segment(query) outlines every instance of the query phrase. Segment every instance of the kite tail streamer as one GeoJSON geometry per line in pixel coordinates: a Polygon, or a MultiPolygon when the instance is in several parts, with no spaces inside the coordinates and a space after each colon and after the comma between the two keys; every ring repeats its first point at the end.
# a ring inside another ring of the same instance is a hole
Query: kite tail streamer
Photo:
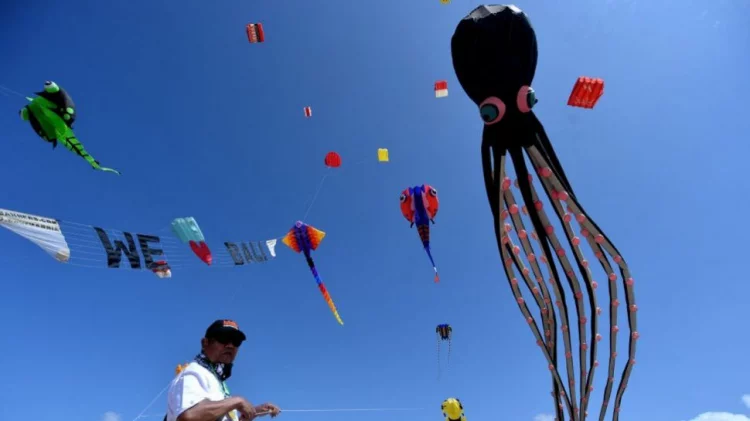
{"type": "Polygon", "coordinates": [[[446,368],[447,368],[450,363],[451,349],[451,340],[449,337],[448,342],[448,352],[446,368]]]}
{"type": "Polygon", "coordinates": [[[440,379],[441,375],[441,370],[440,351],[440,344],[441,338],[439,333],[436,333],[437,342],[436,340],[437,348],[437,352],[438,372],[438,380],[440,379]]]}
{"type": "Polygon", "coordinates": [[[435,272],[434,282],[437,283],[439,282],[439,275],[433,258],[431,252],[429,244],[430,238],[430,234],[429,225],[418,225],[417,228],[418,233],[421,240],[435,272]]]}
{"type": "Polygon", "coordinates": [[[344,324],[335,306],[335,305],[319,275],[312,259],[310,256],[306,256],[307,262],[313,275],[320,290],[325,300],[337,321],[340,325],[344,324]]]}
{"type": "MultiPolygon", "coordinates": [[[[558,211],[558,216],[569,221],[574,216],[581,228],[580,232],[594,252],[608,278],[610,302],[610,344],[608,378],[601,409],[600,420],[604,419],[614,382],[614,370],[617,346],[618,322],[618,309],[619,303],[617,285],[617,276],[607,255],[619,268],[626,300],[629,330],[628,341],[628,359],[622,373],[615,397],[613,420],[618,421],[621,401],[635,362],[636,345],[639,338],[636,313],[638,308],[635,302],[634,283],[628,266],[614,245],[588,215],[572,193],[565,188],[565,180],[554,171],[555,167],[546,161],[543,154],[536,148],[532,147],[527,150],[530,157],[540,175],[545,189],[551,200],[559,205],[566,204],[568,213],[561,215],[558,211]]],[[[590,372],[586,385],[587,392],[594,377],[590,372]]],[[[576,236],[570,240],[577,246],[580,241],[576,236]]],[[[581,265],[588,269],[588,263],[581,258],[581,265]]],[[[596,284],[591,281],[591,290],[596,289],[596,284]]],[[[597,334],[594,344],[602,337],[597,334]]],[[[602,310],[596,307],[597,315],[602,310]]]]}

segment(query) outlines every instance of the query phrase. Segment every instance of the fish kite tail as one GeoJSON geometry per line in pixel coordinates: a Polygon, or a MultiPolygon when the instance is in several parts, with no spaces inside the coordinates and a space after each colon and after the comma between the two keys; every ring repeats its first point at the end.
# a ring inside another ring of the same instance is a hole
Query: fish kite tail
{"type": "Polygon", "coordinates": [[[121,175],[121,173],[117,170],[110,168],[101,166],[98,160],[93,160],[93,162],[92,162],[87,159],[93,168],[100,171],[114,173],[114,174],[121,175]]]}
{"type": "Polygon", "coordinates": [[[417,228],[418,233],[420,238],[424,245],[425,244],[429,244],[430,238],[430,233],[429,226],[430,225],[427,224],[423,225],[418,225],[417,228]]]}
{"type": "Polygon", "coordinates": [[[63,139],[59,139],[62,144],[70,151],[78,155],[84,159],[96,170],[114,173],[118,175],[122,174],[118,171],[112,168],[102,167],[99,162],[100,161],[95,160],[85,149],[78,139],[74,136],[69,136],[63,139]]]}
{"type": "Polygon", "coordinates": [[[319,277],[316,277],[316,281],[318,282],[318,286],[326,302],[337,321],[340,325],[344,324],[331,297],[322,281],[320,281],[319,277]]]}
{"type": "Polygon", "coordinates": [[[424,248],[432,265],[435,272],[435,277],[433,282],[438,283],[440,279],[439,276],[434,260],[431,254],[431,250],[430,249],[429,244],[424,244],[424,248]]]}
{"type": "Polygon", "coordinates": [[[100,167],[98,168],[94,168],[100,171],[113,173],[119,175],[121,175],[121,173],[117,170],[111,168],[98,166],[100,167]]]}
{"type": "Polygon", "coordinates": [[[343,326],[344,325],[343,321],[338,312],[336,307],[321,278],[320,277],[312,259],[309,255],[306,254],[306,259],[318,286],[318,287],[331,311],[339,324],[343,326]]]}

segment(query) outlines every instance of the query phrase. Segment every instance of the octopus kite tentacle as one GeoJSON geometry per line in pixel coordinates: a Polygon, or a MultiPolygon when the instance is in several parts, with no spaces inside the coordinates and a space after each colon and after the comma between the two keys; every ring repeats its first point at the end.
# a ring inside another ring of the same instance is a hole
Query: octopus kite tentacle
{"type": "Polygon", "coordinates": [[[601,310],[597,302],[595,281],[581,245],[585,243],[590,246],[609,280],[610,324],[609,374],[599,419],[604,420],[613,389],[618,327],[617,277],[610,260],[618,265],[624,286],[630,332],[628,358],[615,394],[613,420],[617,421],[622,398],[635,362],[636,341],[638,337],[633,282],[628,267],[613,244],[590,218],[578,201],[544,128],[532,110],[538,99],[531,86],[536,70],[538,51],[535,32],[526,14],[514,5],[484,5],[476,8],[458,24],[451,41],[453,66],[462,88],[478,107],[484,124],[481,149],[484,182],[504,270],[517,303],[548,363],[553,382],[553,396],[558,421],[563,421],[565,412],[575,421],[586,420],[596,370],[601,310]],[[576,309],[579,366],[577,387],[568,303],[561,276],[564,276],[576,309]],[[556,232],[535,188],[526,163],[527,156],[540,180],[542,189],[563,229],[563,235],[556,232]],[[543,335],[520,291],[517,270],[540,308],[543,335]],[[507,156],[513,163],[522,200],[517,202],[511,190],[512,182],[506,175],[507,156]],[[564,353],[568,387],[562,382],[557,361],[559,347],[564,353]],[[529,216],[533,230],[529,233],[519,212],[521,202],[520,213],[529,216]],[[527,239],[530,235],[541,249],[541,255],[534,254],[535,245],[527,239]],[[556,337],[558,319],[562,333],[561,347],[556,337]],[[514,244],[510,234],[515,230],[520,246],[514,244]],[[580,230],[580,238],[572,225],[574,218],[580,230]],[[524,265],[523,256],[529,261],[529,268],[524,265]],[[567,253],[563,243],[572,251],[567,253]]]}
{"type": "MultiPolygon", "coordinates": [[[[559,403],[561,398],[572,418],[573,412],[571,399],[565,392],[565,388],[557,369],[556,352],[551,352],[544,345],[544,340],[532,315],[521,293],[513,268],[514,266],[523,274],[523,263],[514,251],[514,247],[510,238],[504,228],[500,226],[502,222],[500,216],[503,211],[504,201],[501,200],[503,193],[503,183],[494,180],[505,180],[505,151],[497,148],[483,148],[483,152],[492,153],[494,160],[498,165],[492,169],[491,158],[483,153],[483,162],[490,163],[490,168],[485,168],[485,179],[490,181],[487,187],[488,192],[492,192],[488,198],[490,202],[496,204],[493,214],[498,215],[494,218],[495,224],[495,232],[503,263],[503,267],[510,285],[513,294],[525,319],[529,325],[549,365],[555,386],[553,394],[556,404],[557,418],[562,420],[562,409],[559,403]]],[[[566,305],[563,299],[562,306],[566,305]]]]}
{"type": "Polygon", "coordinates": [[[610,303],[610,354],[608,372],[608,379],[601,410],[600,421],[604,418],[614,381],[615,360],[617,355],[618,311],[619,302],[616,282],[617,277],[605,254],[608,254],[619,267],[625,293],[630,334],[628,341],[628,360],[622,374],[616,395],[614,408],[615,412],[613,419],[618,419],[619,407],[633,367],[635,363],[636,344],[639,337],[636,314],[638,308],[635,302],[634,289],[634,282],[626,263],[614,245],[588,215],[573,194],[568,194],[556,171],[552,168],[544,166],[545,159],[538,149],[531,147],[527,151],[542,177],[542,181],[550,197],[566,202],[570,213],[574,214],[581,227],[581,235],[585,237],[604,270],[608,274],[610,303]]]}

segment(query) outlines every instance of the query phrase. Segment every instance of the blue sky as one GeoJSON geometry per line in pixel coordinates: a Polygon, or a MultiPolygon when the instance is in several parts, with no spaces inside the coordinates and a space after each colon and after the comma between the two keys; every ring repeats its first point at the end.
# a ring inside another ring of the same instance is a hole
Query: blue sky
{"type": "MultiPolygon", "coordinates": [[[[329,149],[341,152],[347,169],[328,177],[306,221],[329,234],[313,257],[346,324],[337,325],[319,295],[303,258],[281,247],[277,259],[262,267],[221,269],[197,266],[162,280],[142,271],[75,268],[59,264],[21,237],[2,231],[0,318],[3,322],[4,382],[0,382],[0,418],[46,420],[131,420],[168,384],[176,364],[189,360],[197,351],[202,333],[214,318],[234,318],[251,337],[239,355],[230,389],[256,403],[272,401],[287,409],[422,407],[409,413],[285,413],[282,421],[370,421],[389,417],[414,421],[441,420],[440,401],[452,395],[463,400],[469,420],[542,420],[552,412],[547,367],[510,294],[499,261],[481,176],[479,149],[482,125],[475,108],[459,87],[451,65],[450,38],[458,21],[476,5],[465,0],[404,2],[201,1],[59,2],[36,0],[32,8],[18,1],[0,6],[0,84],[25,95],[40,89],[44,81],[52,78],[68,90],[78,105],[77,135],[101,164],[122,170],[122,177],[92,171],[83,160],[40,141],[16,113],[25,101],[15,94],[0,95],[2,207],[116,229],[155,233],[177,216],[195,216],[212,245],[227,240],[261,240],[282,235],[301,215],[325,169],[321,160],[329,149]],[[433,252],[443,280],[436,286],[416,235],[398,211],[398,195],[405,187],[426,182],[438,188],[442,204],[433,233],[433,252]],[[447,321],[455,330],[450,364],[438,382],[434,326],[447,321]],[[251,21],[265,24],[266,44],[248,44],[243,29],[251,21]],[[449,97],[435,100],[432,86],[439,78],[449,81],[449,97]],[[377,147],[389,147],[392,162],[379,166],[375,158],[377,147]],[[312,105],[313,117],[305,120],[301,108],[312,105]]],[[[744,181],[750,120],[746,115],[750,4],[738,0],[661,2],[569,0],[518,3],[530,16],[537,31],[540,59],[534,86],[541,101],[536,109],[584,206],[628,259],[637,282],[641,340],[636,367],[623,403],[622,420],[746,421],[750,336],[744,334],[749,286],[743,257],[749,187],[744,181]],[[565,106],[574,80],[582,74],[606,79],[605,95],[593,111],[565,106]]],[[[146,414],[162,414],[166,403],[162,396],[146,414]]]]}

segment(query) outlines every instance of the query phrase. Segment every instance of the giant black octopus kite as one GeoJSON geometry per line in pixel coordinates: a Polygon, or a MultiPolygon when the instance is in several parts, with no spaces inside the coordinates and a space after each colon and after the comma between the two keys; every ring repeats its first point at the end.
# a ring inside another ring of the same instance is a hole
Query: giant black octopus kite
{"type": "Polygon", "coordinates": [[[587,214],[577,199],[541,123],[532,110],[537,101],[531,84],[535,74],[538,52],[535,32],[524,12],[512,5],[485,5],[476,8],[458,24],[451,42],[453,65],[458,79],[466,94],[477,104],[484,123],[481,150],[485,186],[494,221],[494,228],[505,271],[513,293],[547,360],[553,379],[554,397],[557,420],[564,420],[564,404],[572,420],[585,420],[597,362],[598,316],[601,312],[594,291],[597,287],[571,222],[574,218],[580,227],[580,235],[588,243],[608,277],[610,301],[610,346],[608,376],[599,418],[604,419],[613,387],[617,339],[618,276],[614,272],[610,259],[618,266],[624,286],[629,327],[628,356],[615,397],[613,420],[618,420],[621,401],[633,366],[638,336],[633,282],[627,265],[613,244],[587,214]],[[526,165],[524,151],[528,156],[563,228],[585,287],[584,294],[577,274],[544,210],[526,165]],[[566,297],[555,260],[556,256],[574,296],[578,323],[580,379],[579,383],[580,405],[576,398],[575,377],[566,297]],[[557,318],[544,276],[548,277],[561,322],[569,388],[565,387],[558,370],[557,355],[557,318]],[[516,269],[540,308],[544,335],[540,330],[519,290],[516,269]],[[520,211],[511,190],[511,181],[506,175],[506,154],[510,156],[524,204],[520,211]],[[594,315],[590,328],[591,345],[587,344],[585,296],[594,315]],[[534,231],[527,233],[520,213],[528,214],[532,222],[534,231]],[[529,237],[537,240],[543,253],[537,260],[529,237]],[[515,245],[509,234],[515,230],[521,247],[515,245]],[[547,274],[543,273],[538,261],[545,265],[547,274]],[[512,225],[503,221],[510,215],[512,225]],[[527,257],[530,268],[521,259],[527,257]],[[588,363],[585,358],[590,347],[588,363]]]}

